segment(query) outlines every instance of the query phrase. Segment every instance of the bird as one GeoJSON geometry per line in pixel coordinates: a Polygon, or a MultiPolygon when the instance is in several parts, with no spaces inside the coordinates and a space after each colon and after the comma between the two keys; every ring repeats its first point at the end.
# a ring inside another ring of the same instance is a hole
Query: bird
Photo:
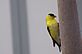
{"type": "Polygon", "coordinates": [[[60,35],[59,24],[56,19],[56,17],[53,13],[49,13],[46,17],[46,22],[47,30],[49,34],[50,38],[51,37],[53,45],[54,48],[55,46],[56,43],[58,47],[60,52],[61,52],[61,42],[60,35]]]}

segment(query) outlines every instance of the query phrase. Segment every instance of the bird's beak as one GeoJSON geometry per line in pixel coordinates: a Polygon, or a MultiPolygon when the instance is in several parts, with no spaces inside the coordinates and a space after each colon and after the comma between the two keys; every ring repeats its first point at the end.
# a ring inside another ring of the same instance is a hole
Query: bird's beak
{"type": "Polygon", "coordinates": [[[56,18],[55,14],[54,17],[55,18],[56,18]]]}

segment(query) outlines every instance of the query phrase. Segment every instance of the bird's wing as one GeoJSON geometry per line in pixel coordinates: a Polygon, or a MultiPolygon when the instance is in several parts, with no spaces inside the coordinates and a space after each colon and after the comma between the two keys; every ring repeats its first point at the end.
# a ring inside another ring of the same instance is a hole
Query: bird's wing
{"type": "MultiPolygon", "coordinates": [[[[56,41],[51,34],[49,26],[47,26],[47,29],[49,33],[51,38],[52,38],[53,44],[54,48],[55,47],[55,43],[58,45],[59,49],[60,52],[61,50],[61,42],[60,44],[61,41],[59,37],[56,41]]],[[[58,24],[58,30],[59,30],[59,22],[58,24]]],[[[60,33],[58,33],[59,35],[57,36],[60,36],[60,33]]],[[[54,27],[53,27],[54,29],[56,28],[54,27]]],[[[58,32],[59,32],[59,31],[58,31],[58,32]]]]}
{"type": "Polygon", "coordinates": [[[49,27],[47,25],[47,29],[49,33],[49,35],[51,36],[53,43],[54,48],[55,46],[56,41],[54,39],[51,35],[49,27]]]}
{"type": "Polygon", "coordinates": [[[47,29],[51,37],[51,35],[50,30],[48,26],[47,25],[47,29]]]}

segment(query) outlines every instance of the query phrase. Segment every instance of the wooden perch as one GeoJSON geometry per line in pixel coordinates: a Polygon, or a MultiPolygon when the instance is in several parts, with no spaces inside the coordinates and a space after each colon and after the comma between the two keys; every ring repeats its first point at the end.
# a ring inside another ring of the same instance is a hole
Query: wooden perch
{"type": "Polygon", "coordinates": [[[57,0],[58,2],[58,10],[59,16],[60,20],[59,18],[60,30],[61,39],[62,49],[62,54],[82,54],[82,46],[80,45],[82,45],[80,41],[81,40],[80,33],[79,25],[78,16],[77,9],[76,0],[57,0]],[[63,19],[63,24],[62,22],[63,19]],[[62,17],[62,21],[61,19],[62,17]]]}

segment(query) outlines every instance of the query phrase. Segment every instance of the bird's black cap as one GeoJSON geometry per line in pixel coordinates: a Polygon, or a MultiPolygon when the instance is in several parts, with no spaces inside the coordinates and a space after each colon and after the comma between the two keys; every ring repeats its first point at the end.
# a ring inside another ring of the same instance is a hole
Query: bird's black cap
{"type": "Polygon", "coordinates": [[[56,17],[54,14],[50,13],[48,15],[55,17],[56,17]]]}

